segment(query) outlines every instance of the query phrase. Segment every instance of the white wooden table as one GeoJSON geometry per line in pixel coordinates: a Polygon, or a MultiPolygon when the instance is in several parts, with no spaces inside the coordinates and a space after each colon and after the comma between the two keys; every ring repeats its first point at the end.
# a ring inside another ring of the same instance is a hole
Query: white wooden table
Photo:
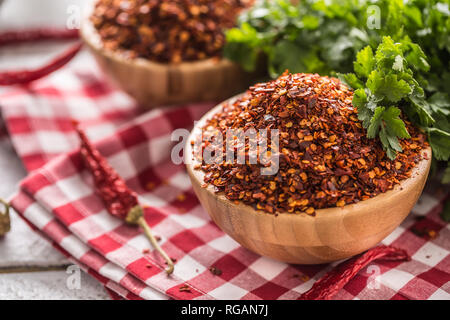
{"type": "MultiPolygon", "coordinates": [[[[11,231],[4,237],[0,239],[0,300],[7,299],[109,299],[109,295],[98,282],[85,273],[81,272],[79,285],[74,288],[71,284],[71,277],[75,274],[67,272],[67,268],[70,263],[46,241],[33,232],[15,212],[11,212],[12,226],[11,231]]],[[[65,26],[68,20],[73,18],[73,13],[89,0],[7,0],[0,8],[0,30],[38,26],[65,26]]],[[[0,48],[0,70],[35,66],[47,60],[61,49],[56,46],[20,46],[16,48],[0,48]]],[[[0,138],[0,198],[8,199],[16,191],[18,183],[27,174],[7,138],[0,138]]],[[[7,89],[0,87],[0,92],[7,89]]]]}

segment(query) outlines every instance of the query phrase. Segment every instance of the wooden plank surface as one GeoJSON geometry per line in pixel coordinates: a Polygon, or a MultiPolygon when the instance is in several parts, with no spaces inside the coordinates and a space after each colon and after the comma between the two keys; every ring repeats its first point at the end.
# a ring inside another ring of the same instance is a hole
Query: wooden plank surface
{"type": "Polygon", "coordinates": [[[54,300],[77,299],[104,300],[109,298],[109,296],[98,282],[90,276],[81,271],[80,275],[80,279],[74,282],[70,277],[74,274],[69,274],[63,270],[61,271],[31,272],[0,274],[0,300],[19,299],[50,299],[54,300]]]}

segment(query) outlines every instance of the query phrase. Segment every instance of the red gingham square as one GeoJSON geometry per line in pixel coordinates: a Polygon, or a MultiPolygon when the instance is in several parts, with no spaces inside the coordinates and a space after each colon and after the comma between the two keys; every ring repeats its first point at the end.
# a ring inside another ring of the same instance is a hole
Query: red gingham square
{"type": "Polygon", "coordinates": [[[266,282],[265,284],[258,288],[252,291],[251,293],[265,300],[275,300],[281,296],[283,294],[289,290],[272,282],[266,282]]]}
{"type": "Polygon", "coordinates": [[[85,265],[89,265],[93,270],[98,271],[108,262],[106,259],[99,259],[99,255],[94,251],[93,250],[89,250],[88,252],[83,255],[80,259],[80,262],[84,264],[85,265]]]}
{"type": "Polygon", "coordinates": [[[421,279],[425,280],[429,283],[432,284],[437,287],[441,287],[442,286],[450,281],[450,274],[444,271],[442,271],[436,268],[432,268],[420,274],[417,277],[421,279]]]}
{"type": "Polygon", "coordinates": [[[213,265],[217,268],[223,272],[220,276],[220,277],[225,280],[230,280],[235,277],[246,269],[246,266],[243,264],[238,260],[231,255],[225,255],[214,263],[213,265]]]}
{"type": "Polygon", "coordinates": [[[119,136],[125,148],[129,148],[141,143],[144,143],[147,139],[147,137],[145,133],[142,129],[141,127],[132,127],[120,132],[119,136]]]}
{"type": "Polygon", "coordinates": [[[64,223],[71,224],[72,224],[83,219],[84,217],[71,203],[70,203],[63,205],[54,209],[54,213],[57,215],[64,215],[65,219],[64,223]]]}
{"type": "Polygon", "coordinates": [[[144,282],[145,281],[155,275],[161,271],[157,268],[155,268],[153,264],[149,263],[145,258],[139,258],[139,259],[131,263],[127,266],[127,270],[132,273],[136,274],[140,274],[144,282]]]}
{"type": "Polygon", "coordinates": [[[107,234],[104,234],[96,238],[90,240],[89,243],[92,247],[100,252],[104,255],[121,247],[121,243],[118,242],[112,237],[107,234]]]}
{"type": "Polygon", "coordinates": [[[195,235],[195,233],[189,230],[185,230],[170,238],[170,241],[186,253],[188,253],[196,248],[203,246],[205,243],[199,238],[195,235]]]}

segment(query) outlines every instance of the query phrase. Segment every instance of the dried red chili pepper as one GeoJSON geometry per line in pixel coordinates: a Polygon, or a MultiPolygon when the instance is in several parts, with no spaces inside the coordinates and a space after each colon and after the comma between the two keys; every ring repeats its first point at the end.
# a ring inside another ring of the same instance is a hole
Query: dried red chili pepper
{"type": "Polygon", "coordinates": [[[342,289],[357,273],[371,262],[376,260],[399,261],[409,261],[410,257],[405,250],[389,246],[382,245],[371,249],[360,255],[350,259],[340,264],[316,282],[314,284],[312,288],[300,296],[299,300],[326,300],[330,299],[342,289]]]}
{"type": "Polygon", "coordinates": [[[151,229],[146,222],[143,216],[143,209],[138,202],[136,194],[126,185],[124,181],[113,168],[109,165],[107,161],[100,153],[90,142],[86,135],[80,128],[75,120],[74,125],[81,141],[80,152],[87,168],[92,174],[97,192],[102,199],[109,213],[118,218],[126,221],[127,223],[141,226],[153,247],[158,251],[165,260],[168,266],[166,271],[169,275],[174,271],[174,264],[171,259],[159,245],[152,233],[151,229]]]}
{"type": "Polygon", "coordinates": [[[33,42],[45,40],[64,40],[79,39],[79,33],[77,29],[50,29],[42,28],[40,29],[23,30],[15,31],[7,31],[0,34],[0,46],[30,42],[33,42]]]}
{"type": "MultiPolygon", "coordinates": [[[[45,65],[41,67],[31,70],[24,70],[0,72],[0,85],[5,86],[20,84],[25,84],[37,80],[50,74],[63,66],[67,63],[80,51],[82,44],[80,43],[73,46],[57,57],[45,65]]],[[[78,30],[37,29],[36,30],[10,31],[0,34],[0,47],[7,45],[28,42],[32,42],[44,40],[57,40],[78,39],[78,30]]]]}

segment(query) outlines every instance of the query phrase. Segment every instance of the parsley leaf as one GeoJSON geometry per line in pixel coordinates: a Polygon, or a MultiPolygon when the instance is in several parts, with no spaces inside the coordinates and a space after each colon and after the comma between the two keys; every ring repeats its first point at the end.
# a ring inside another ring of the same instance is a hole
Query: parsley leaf
{"type": "Polygon", "coordinates": [[[434,157],[438,160],[448,160],[450,157],[450,133],[444,131],[437,128],[428,128],[427,131],[429,139],[430,145],[431,145],[434,157]]]}
{"type": "Polygon", "coordinates": [[[365,48],[358,52],[356,56],[356,60],[354,63],[354,69],[356,74],[360,77],[368,77],[370,73],[371,73],[375,63],[373,52],[370,46],[366,46],[365,48]]]}
{"type": "Polygon", "coordinates": [[[398,102],[403,98],[407,96],[412,92],[412,88],[407,82],[402,79],[398,79],[397,74],[386,74],[385,72],[378,70],[373,70],[368,77],[366,85],[376,96],[383,97],[391,102],[398,102]]]}
{"type": "Polygon", "coordinates": [[[363,88],[364,86],[363,84],[357,77],[354,73],[348,73],[346,74],[338,73],[338,78],[344,83],[348,86],[355,89],[363,88]]]}
{"type": "Polygon", "coordinates": [[[410,138],[410,136],[406,129],[405,124],[400,118],[401,111],[398,107],[390,106],[383,114],[383,119],[386,125],[386,127],[389,132],[391,136],[393,136],[401,138],[410,138]]]}
{"type": "Polygon", "coordinates": [[[384,107],[377,107],[371,119],[370,120],[370,124],[367,129],[367,136],[370,138],[374,138],[377,136],[379,131],[382,124],[383,116],[385,109],[384,107]]]}

